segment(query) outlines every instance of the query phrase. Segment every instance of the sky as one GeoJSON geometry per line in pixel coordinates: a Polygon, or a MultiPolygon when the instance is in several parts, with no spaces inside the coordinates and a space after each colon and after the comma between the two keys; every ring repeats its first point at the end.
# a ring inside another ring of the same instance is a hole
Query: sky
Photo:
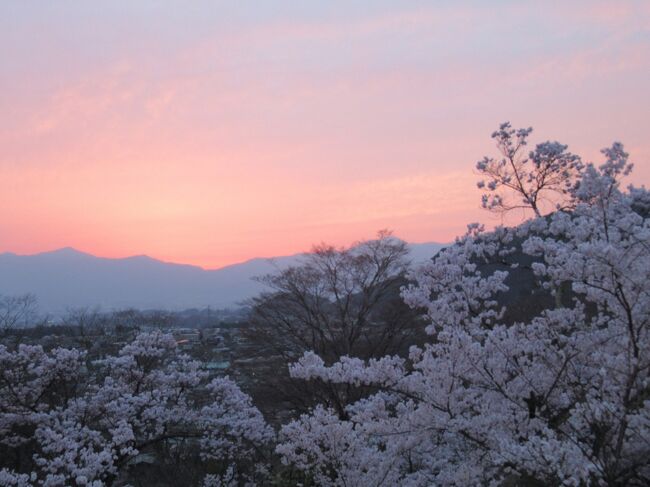
{"type": "Polygon", "coordinates": [[[485,155],[497,155],[490,133],[508,119],[515,127],[534,126],[532,141],[558,140],[588,161],[601,162],[599,150],[620,139],[636,165],[631,183],[650,185],[650,1],[505,2],[387,1],[232,2],[210,1],[56,1],[6,0],[0,8],[0,250],[28,254],[69,246],[106,258],[145,254],[163,260],[215,268],[249,259],[303,252],[319,241],[343,246],[372,236],[385,227],[409,242],[450,241],[471,222],[499,223],[481,208],[474,163],[485,155]]]}

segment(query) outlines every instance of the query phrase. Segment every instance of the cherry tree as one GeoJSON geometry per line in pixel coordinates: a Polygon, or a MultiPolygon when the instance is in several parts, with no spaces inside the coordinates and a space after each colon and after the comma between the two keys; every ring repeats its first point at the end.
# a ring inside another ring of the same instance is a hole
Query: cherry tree
{"type": "Polygon", "coordinates": [[[272,441],[273,433],[251,401],[233,382],[226,378],[209,379],[198,363],[178,351],[174,337],[157,332],[140,334],[115,356],[91,363],[85,360],[84,353],[76,350],[56,349],[48,353],[39,346],[21,346],[13,352],[0,345],[0,441],[3,451],[2,485],[91,486],[107,485],[127,479],[143,454],[160,455],[163,447],[178,455],[184,442],[200,450],[201,458],[208,463],[206,483],[252,481],[266,473],[258,453],[272,441]]]}
{"type": "MultiPolygon", "coordinates": [[[[500,485],[504,483],[531,485],[647,485],[650,481],[650,373],[650,250],[649,192],[643,188],[620,189],[620,179],[632,169],[620,143],[603,151],[606,161],[600,168],[588,164],[569,192],[573,209],[535,218],[515,228],[499,228],[491,233],[474,224],[465,236],[412,273],[415,284],[402,292],[407,303],[426,311],[431,342],[423,347],[412,347],[408,358],[393,356],[366,361],[346,356],[329,366],[314,352],[305,353],[289,370],[294,377],[329,383],[373,386],[377,392],[349,406],[344,420],[336,411],[321,406],[283,427],[277,450],[285,463],[294,465],[325,486],[364,485],[500,485]],[[505,324],[498,296],[507,289],[507,271],[481,272],[477,264],[513,251],[512,242],[518,239],[524,252],[536,259],[532,266],[539,280],[553,294],[563,282],[571,285],[572,305],[547,308],[523,323],[505,324]]],[[[522,140],[506,147],[518,152],[522,140]]],[[[525,140],[529,130],[517,136],[525,140]]]]}
{"type": "Polygon", "coordinates": [[[478,182],[477,186],[485,191],[482,200],[483,207],[492,211],[503,213],[516,209],[531,209],[537,218],[547,211],[570,206],[574,187],[584,166],[579,157],[567,151],[568,146],[555,142],[548,141],[537,145],[526,157],[525,151],[532,128],[513,129],[509,122],[505,122],[491,135],[496,141],[501,158],[485,157],[476,164],[476,169],[485,178],[478,182]]]}

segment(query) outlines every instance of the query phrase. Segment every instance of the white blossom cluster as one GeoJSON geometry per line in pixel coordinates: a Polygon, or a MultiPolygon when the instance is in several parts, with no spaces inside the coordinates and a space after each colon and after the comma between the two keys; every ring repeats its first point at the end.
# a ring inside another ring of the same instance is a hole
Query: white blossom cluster
{"type": "MultiPolygon", "coordinates": [[[[650,196],[644,188],[620,189],[620,178],[631,170],[620,143],[603,152],[607,160],[599,169],[590,164],[571,188],[571,209],[537,217],[516,228],[501,228],[489,233],[474,224],[468,234],[412,274],[415,284],[402,292],[408,304],[426,309],[430,342],[422,348],[412,347],[408,360],[392,357],[366,362],[347,356],[329,367],[314,353],[307,353],[290,368],[293,377],[339,384],[374,385],[377,393],[347,407],[345,417],[321,406],[282,428],[278,451],[284,461],[310,474],[319,486],[371,485],[376,486],[495,485],[529,482],[533,485],[650,485],[650,222],[645,214],[650,196]],[[512,253],[516,239],[523,253],[534,257],[533,272],[551,294],[569,286],[571,306],[562,305],[566,297],[524,323],[504,324],[496,296],[507,290],[507,270],[481,271],[479,263],[512,253]]],[[[529,132],[515,133],[502,126],[505,155],[517,150],[529,132]]],[[[564,152],[564,147],[546,147],[533,157],[544,157],[543,151],[564,152]]]]}
{"type": "MultiPolygon", "coordinates": [[[[125,345],[117,355],[93,364],[85,362],[85,354],[76,350],[58,349],[46,353],[41,346],[21,346],[13,352],[0,345],[0,444],[8,451],[31,442],[35,470],[29,474],[13,472],[6,469],[0,471],[0,486],[103,486],[123,477],[130,464],[151,445],[166,441],[194,440],[203,457],[227,465],[225,476],[232,481],[240,481],[248,475],[254,478],[261,471],[253,461],[249,471],[240,471],[239,466],[251,463],[255,450],[273,441],[273,433],[249,398],[228,378],[217,378],[207,383],[207,374],[199,368],[199,363],[180,353],[172,336],[156,332],[139,334],[132,343],[125,345]],[[199,404],[193,394],[203,387],[208,399],[206,404],[199,404]]],[[[211,483],[217,475],[211,475],[205,482],[211,483]]]]}
{"type": "Polygon", "coordinates": [[[501,154],[500,158],[485,157],[476,163],[476,169],[484,178],[477,183],[477,187],[485,192],[482,197],[482,206],[486,209],[498,212],[505,212],[515,209],[530,209],[538,217],[547,212],[557,209],[566,209],[571,194],[575,191],[577,181],[585,166],[579,156],[568,152],[568,146],[554,141],[548,141],[536,145],[535,149],[526,155],[524,151],[533,128],[514,129],[509,122],[504,122],[492,135],[501,154]]]}

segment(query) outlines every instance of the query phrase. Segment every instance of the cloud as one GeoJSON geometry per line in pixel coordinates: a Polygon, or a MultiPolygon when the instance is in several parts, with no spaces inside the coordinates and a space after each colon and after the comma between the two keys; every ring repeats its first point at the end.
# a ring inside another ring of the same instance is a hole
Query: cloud
{"type": "Polygon", "coordinates": [[[8,115],[0,121],[0,170],[3,203],[0,247],[16,250],[69,245],[112,253],[149,253],[166,259],[213,265],[231,259],[302,251],[321,239],[343,244],[372,235],[379,227],[392,227],[405,238],[450,240],[480,214],[474,183],[473,162],[494,149],[489,133],[506,118],[516,125],[534,125],[540,140],[559,139],[589,158],[616,137],[628,145],[637,164],[637,182],[650,182],[647,117],[650,108],[646,85],[650,72],[647,2],[485,3],[376,3],[302,4],[292,8],[274,2],[274,7],[188,5],[173,16],[168,4],[149,6],[120,4],[105,11],[80,5],[63,12],[11,7],[21,12],[0,18],[0,39],[17,48],[0,56],[5,68],[0,79],[0,102],[8,115]]]}

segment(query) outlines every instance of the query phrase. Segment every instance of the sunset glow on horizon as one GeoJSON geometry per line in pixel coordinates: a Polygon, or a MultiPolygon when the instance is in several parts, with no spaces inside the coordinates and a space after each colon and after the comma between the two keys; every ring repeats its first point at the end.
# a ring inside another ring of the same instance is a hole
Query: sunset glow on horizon
{"type": "Polygon", "coordinates": [[[408,242],[449,242],[475,220],[494,225],[496,219],[481,209],[474,165],[482,156],[497,154],[490,133],[508,119],[515,127],[533,126],[532,141],[559,140],[587,161],[602,162],[599,150],[620,139],[636,167],[629,183],[650,185],[650,2],[569,2],[546,7],[522,2],[314,2],[237,2],[24,2],[0,4],[0,109],[0,252],[34,253],[70,246],[99,256],[116,257],[143,254],[162,260],[215,268],[257,257],[286,255],[304,251],[321,241],[344,246],[387,228],[408,242]]]}

